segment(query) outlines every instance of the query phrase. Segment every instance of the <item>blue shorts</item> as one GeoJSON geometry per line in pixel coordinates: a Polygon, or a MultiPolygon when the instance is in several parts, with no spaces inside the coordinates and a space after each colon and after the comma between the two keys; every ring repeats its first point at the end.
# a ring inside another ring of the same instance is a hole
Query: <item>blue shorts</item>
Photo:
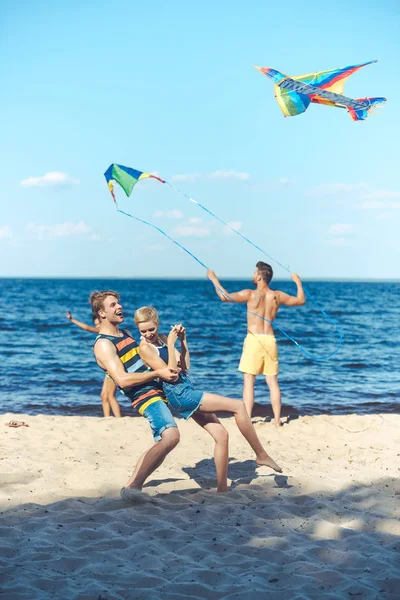
{"type": "Polygon", "coordinates": [[[153,435],[155,441],[157,442],[161,440],[162,433],[168,428],[177,427],[173,417],[167,405],[164,401],[160,400],[151,404],[143,411],[143,415],[149,422],[153,435]]]}
{"type": "Polygon", "coordinates": [[[177,382],[173,384],[163,381],[163,389],[171,408],[180,416],[187,419],[198,409],[201,403],[204,393],[195,389],[187,376],[181,373],[177,382]]]}

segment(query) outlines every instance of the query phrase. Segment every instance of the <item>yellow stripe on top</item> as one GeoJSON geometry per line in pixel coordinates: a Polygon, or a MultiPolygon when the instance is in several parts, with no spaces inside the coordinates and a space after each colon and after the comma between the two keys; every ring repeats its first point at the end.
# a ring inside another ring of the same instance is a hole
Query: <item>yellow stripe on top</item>
{"type": "Polygon", "coordinates": [[[130,360],[133,356],[137,355],[139,351],[138,347],[132,349],[131,350],[122,356],[120,356],[120,361],[121,359],[122,363],[125,363],[130,360]]]}
{"type": "Polygon", "coordinates": [[[138,410],[138,412],[142,415],[148,406],[149,406],[156,402],[160,401],[167,402],[166,399],[159,397],[161,396],[157,396],[155,397],[150,399],[142,404],[138,410]]]}

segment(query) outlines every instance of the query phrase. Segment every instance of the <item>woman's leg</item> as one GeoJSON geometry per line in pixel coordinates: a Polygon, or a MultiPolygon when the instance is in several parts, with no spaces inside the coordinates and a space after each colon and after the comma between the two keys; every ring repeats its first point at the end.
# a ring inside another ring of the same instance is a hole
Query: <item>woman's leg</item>
{"type": "Polygon", "coordinates": [[[263,447],[251,422],[250,418],[242,401],[230,399],[222,396],[208,393],[204,393],[199,410],[202,412],[217,412],[219,411],[233,413],[238,427],[240,431],[254,451],[256,455],[256,461],[258,465],[265,465],[279,472],[283,471],[268,454],[263,447]]]}
{"type": "Polygon", "coordinates": [[[192,416],[196,423],[208,432],[213,438],[215,442],[214,453],[214,458],[217,476],[217,492],[224,492],[228,491],[227,483],[228,465],[228,451],[229,437],[228,433],[216,416],[213,414],[207,414],[196,412],[192,416]]]}
{"type": "Polygon", "coordinates": [[[111,416],[111,407],[109,402],[109,398],[107,390],[107,383],[110,379],[107,377],[105,377],[100,395],[102,403],[103,415],[104,417],[108,417],[111,416]]]}
{"type": "Polygon", "coordinates": [[[103,409],[104,416],[110,416],[112,411],[113,415],[118,418],[122,417],[119,404],[115,396],[116,390],[116,386],[113,380],[109,377],[105,377],[101,394],[103,409]]]}

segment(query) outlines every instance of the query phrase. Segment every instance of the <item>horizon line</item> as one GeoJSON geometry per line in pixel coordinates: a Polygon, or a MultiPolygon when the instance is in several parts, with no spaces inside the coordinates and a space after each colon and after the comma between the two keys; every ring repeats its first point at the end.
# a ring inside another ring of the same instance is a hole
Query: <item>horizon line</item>
{"type": "MultiPolygon", "coordinates": [[[[25,275],[21,276],[4,276],[0,275],[0,280],[63,280],[119,280],[160,281],[208,281],[208,277],[193,277],[187,276],[183,277],[171,276],[133,276],[129,277],[119,276],[62,276],[57,276],[37,275],[29,276],[25,275]]],[[[400,278],[376,278],[372,277],[368,278],[344,277],[311,277],[302,277],[301,280],[305,282],[335,282],[339,283],[343,282],[366,283],[400,283],[400,278]]],[[[233,277],[223,275],[218,278],[230,281],[248,281],[252,278],[246,277],[241,277],[237,276],[233,277]]],[[[293,281],[288,277],[280,277],[273,280],[276,281],[293,281]]]]}

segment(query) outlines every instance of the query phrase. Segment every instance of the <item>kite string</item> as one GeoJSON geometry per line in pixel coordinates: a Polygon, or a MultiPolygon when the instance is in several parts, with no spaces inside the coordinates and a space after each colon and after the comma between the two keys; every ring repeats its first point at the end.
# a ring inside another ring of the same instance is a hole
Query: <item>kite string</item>
{"type": "MultiPolygon", "coordinates": [[[[290,269],[266,252],[264,250],[222,219],[216,215],[206,207],[196,200],[169,182],[164,180],[164,183],[185,197],[190,201],[198,206],[207,213],[240,237],[245,241],[278,265],[287,272],[291,273],[290,269]]],[[[303,289],[308,299],[314,304],[317,309],[329,322],[335,326],[339,337],[339,341],[336,349],[325,358],[329,358],[338,352],[343,342],[343,335],[340,327],[336,321],[322,308],[319,305],[316,300],[306,286],[303,285],[303,289]]]]}
{"type": "MultiPolygon", "coordinates": [[[[244,306],[236,302],[225,290],[214,284],[215,288],[225,297],[245,310],[249,314],[251,314],[265,321],[277,329],[288,339],[293,343],[309,358],[313,360],[323,360],[331,357],[338,351],[339,347],[338,347],[331,353],[325,356],[321,355],[314,355],[310,353],[289,334],[275,322],[273,323],[266,318],[252,311],[250,311],[244,306]]],[[[204,268],[208,271],[208,267],[201,260],[185,247],[169,235],[159,227],[149,222],[124,211],[119,208],[117,202],[116,204],[117,211],[124,215],[152,228],[160,233],[180,248],[190,256],[204,268]]]]}

